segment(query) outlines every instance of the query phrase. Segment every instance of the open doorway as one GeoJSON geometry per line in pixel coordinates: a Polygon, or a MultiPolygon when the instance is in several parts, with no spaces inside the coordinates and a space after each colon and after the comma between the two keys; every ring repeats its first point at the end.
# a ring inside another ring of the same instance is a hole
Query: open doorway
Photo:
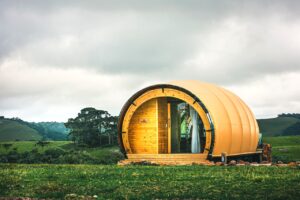
{"type": "Polygon", "coordinates": [[[206,137],[204,128],[203,123],[196,110],[191,106],[185,102],[179,99],[171,97],[167,97],[168,115],[168,153],[203,153],[206,140],[206,137]]]}
{"type": "Polygon", "coordinates": [[[128,127],[128,141],[131,153],[136,154],[158,154],[203,153],[206,140],[205,132],[202,121],[198,114],[191,105],[177,98],[171,97],[156,97],[158,98],[153,98],[143,103],[136,109],[131,118],[128,127]]]}

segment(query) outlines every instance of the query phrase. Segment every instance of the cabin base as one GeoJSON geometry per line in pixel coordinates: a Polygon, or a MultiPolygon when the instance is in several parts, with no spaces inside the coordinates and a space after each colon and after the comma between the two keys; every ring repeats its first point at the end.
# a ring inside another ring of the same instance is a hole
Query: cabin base
{"type": "Polygon", "coordinates": [[[208,160],[207,159],[207,154],[127,154],[128,159],[123,160],[119,162],[119,165],[125,165],[139,163],[147,163],[157,165],[191,165],[195,164],[202,165],[211,165],[212,163],[208,160]]]}

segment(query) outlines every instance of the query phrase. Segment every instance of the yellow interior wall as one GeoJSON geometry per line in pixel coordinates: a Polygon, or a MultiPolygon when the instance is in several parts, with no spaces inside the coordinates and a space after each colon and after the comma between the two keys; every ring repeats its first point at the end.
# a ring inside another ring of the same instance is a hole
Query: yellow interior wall
{"type": "Polygon", "coordinates": [[[156,153],[158,152],[158,148],[157,127],[157,99],[153,99],[146,102],[137,109],[133,115],[130,122],[129,127],[128,135],[129,137],[129,141],[132,153],[156,153]]]}
{"type": "Polygon", "coordinates": [[[128,136],[129,140],[130,146],[132,153],[147,154],[168,153],[168,121],[167,102],[167,98],[156,98],[148,101],[143,104],[136,110],[131,119],[129,126],[128,136]]]}

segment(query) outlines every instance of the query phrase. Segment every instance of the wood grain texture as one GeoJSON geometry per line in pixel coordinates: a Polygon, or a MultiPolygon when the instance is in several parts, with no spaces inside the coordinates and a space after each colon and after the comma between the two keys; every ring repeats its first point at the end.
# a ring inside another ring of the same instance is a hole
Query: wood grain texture
{"type": "Polygon", "coordinates": [[[157,133],[157,125],[158,121],[157,116],[157,99],[153,99],[146,102],[137,109],[133,115],[130,122],[128,131],[129,141],[132,153],[148,153],[150,154],[157,153],[158,140],[157,133]]]}
{"type": "Polygon", "coordinates": [[[168,153],[168,108],[167,99],[165,98],[157,98],[157,104],[158,130],[158,153],[168,153]]]}
{"type": "MultiPolygon", "coordinates": [[[[158,120],[159,113],[157,108],[155,113],[153,110],[153,104],[152,107],[152,112],[143,107],[150,102],[157,102],[158,98],[174,97],[187,103],[193,106],[200,116],[207,131],[211,129],[207,115],[198,103],[197,105],[194,98],[183,92],[175,89],[168,88],[164,88],[164,90],[160,89],[149,90],[134,100],[133,104],[129,106],[128,110],[127,110],[122,123],[122,140],[125,151],[129,154],[134,153],[158,153],[159,151],[167,153],[168,151],[168,145],[163,146],[164,142],[160,142],[160,148],[158,144],[159,137],[158,139],[159,132],[157,129],[156,132],[156,136],[157,141],[156,146],[156,150],[150,145],[147,144],[154,144],[153,138],[155,138],[151,132],[155,130],[155,126],[147,125],[148,121],[155,121],[155,116],[156,118],[157,124],[156,128],[166,126],[164,120],[158,120]],[[149,141],[144,147],[142,137],[150,137],[151,143],[149,141]],[[138,122],[137,118],[145,119],[138,122]],[[162,150],[167,147],[167,150],[162,150]],[[141,134],[141,136],[137,135],[141,134]]],[[[210,133],[207,133],[209,140],[206,141],[205,149],[204,153],[208,154],[208,150],[211,144],[211,140],[210,133]]],[[[170,138],[161,136],[160,140],[167,140],[170,138]]],[[[163,135],[164,135],[166,131],[159,131],[163,135]]]]}

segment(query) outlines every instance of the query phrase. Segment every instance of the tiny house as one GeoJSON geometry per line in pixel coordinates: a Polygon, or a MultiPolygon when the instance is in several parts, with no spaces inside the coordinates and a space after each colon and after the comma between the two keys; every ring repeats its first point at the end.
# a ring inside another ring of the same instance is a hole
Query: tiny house
{"type": "Polygon", "coordinates": [[[121,150],[129,160],[135,161],[182,162],[200,162],[210,160],[218,160],[222,155],[245,157],[254,156],[258,154],[257,148],[259,137],[259,129],[255,118],[249,107],[237,96],[228,90],[213,84],[196,81],[176,81],[166,84],[158,84],[147,87],[137,92],[126,102],[121,111],[118,126],[118,137],[121,150]]]}

